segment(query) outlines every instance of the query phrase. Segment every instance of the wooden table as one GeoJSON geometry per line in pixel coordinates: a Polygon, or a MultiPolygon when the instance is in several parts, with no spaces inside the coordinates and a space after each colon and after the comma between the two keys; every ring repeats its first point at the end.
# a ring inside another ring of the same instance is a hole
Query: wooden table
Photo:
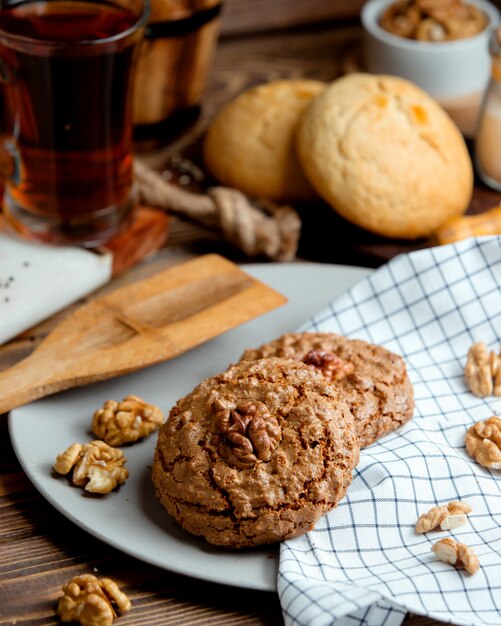
{"type": "MultiPolygon", "coordinates": [[[[61,585],[77,574],[94,572],[115,578],[129,595],[133,604],[132,611],[119,619],[118,624],[191,625],[279,625],[283,623],[279,602],[276,594],[236,589],[192,579],[154,568],[120,553],[90,536],[63,517],[39,495],[22,471],[10,443],[6,418],[0,416],[0,624],[56,624],[55,607],[61,585]]],[[[309,76],[329,81],[343,72],[353,50],[359,45],[360,31],[357,25],[345,24],[341,27],[309,27],[285,32],[225,39],[219,45],[201,124],[185,138],[166,149],[150,155],[151,160],[161,166],[170,150],[182,148],[203,130],[204,125],[222,103],[248,86],[270,79],[289,76],[309,76]]],[[[341,245],[333,235],[339,228],[334,216],[319,214],[307,218],[301,246],[301,256],[312,259],[376,265],[400,251],[412,249],[413,245],[381,240],[355,230],[349,231],[348,244],[341,245]]],[[[155,272],[192,254],[212,249],[235,253],[206,230],[186,226],[174,220],[170,245],[153,259],[115,281],[108,289],[155,272]]],[[[7,367],[28,354],[67,311],[29,331],[0,349],[0,369],[7,367]]],[[[477,211],[499,203],[499,196],[477,185],[471,210],[477,211]]],[[[405,626],[422,626],[436,623],[423,618],[409,615],[405,626]]]]}

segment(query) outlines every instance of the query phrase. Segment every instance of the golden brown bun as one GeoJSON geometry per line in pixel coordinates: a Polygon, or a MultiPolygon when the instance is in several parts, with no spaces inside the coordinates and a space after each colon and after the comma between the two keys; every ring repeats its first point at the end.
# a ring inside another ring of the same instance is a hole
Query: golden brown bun
{"type": "Polygon", "coordinates": [[[306,107],[326,87],[325,83],[311,80],[277,80],[254,88],[240,95],[221,110],[209,128],[204,145],[204,158],[207,168],[222,184],[236,188],[251,196],[262,197],[278,201],[307,201],[318,197],[302,172],[295,153],[294,136],[298,121],[306,107]]]}
{"type": "Polygon", "coordinates": [[[408,81],[395,77],[364,74],[354,74],[335,81],[311,105],[302,117],[297,133],[298,154],[304,171],[319,194],[344,217],[359,226],[384,236],[412,239],[429,235],[447,219],[465,213],[473,191],[473,168],[465,143],[458,129],[439,105],[420,89],[408,81]]]}

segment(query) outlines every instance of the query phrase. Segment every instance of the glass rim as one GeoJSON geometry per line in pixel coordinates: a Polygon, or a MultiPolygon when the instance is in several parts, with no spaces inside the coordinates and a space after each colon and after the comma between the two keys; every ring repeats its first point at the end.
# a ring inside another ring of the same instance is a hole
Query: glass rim
{"type": "MultiPolygon", "coordinates": [[[[0,26],[0,39],[9,42],[31,46],[40,46],[51,49],[64,49],[68,50],[76,48],[92,48],[114,43],[124,39],[133,34],[145,26],[150,16],[151,8],[150,0],[139,0],[142,4],[142,10],[136,21],[127,29],[114,35],[100,39],[65,42],[50,40],[42,40],[27,36],[10,33],[3,30],[0,26]]],[[[39,3],[50,3],[58,0],[22,0],[12,3],[12,8],[28,4],[39,3]]],[[[98,0],[63,0],[69,4],[86,2],[94,4],[104,4],[98,0]]],[[[4,9],[8,7],[2,6],[4,9]]]]}

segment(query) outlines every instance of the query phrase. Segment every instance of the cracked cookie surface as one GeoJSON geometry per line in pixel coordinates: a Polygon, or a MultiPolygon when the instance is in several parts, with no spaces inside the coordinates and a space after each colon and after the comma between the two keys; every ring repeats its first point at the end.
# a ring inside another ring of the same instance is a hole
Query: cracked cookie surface
{"type": "Polygon", "coordinates": [[[238,363],[223,373],[203,381],[189,394],[180,400],[171,411],[168,421],[160,430],[152,473],[157,496],[168,513],[188,532],[203,537],[212,544],[235,548],[271,543],[299,535],[313,528],[319,517],[334,507],[344,495],[352,479],[352,471],[359,459],[359,447],[350,410],[338,390],[328,383],[321,374],[301,362],[277,358],[238,363]]]}
{"type": "Polygon", "coordinates": [[[338,387],[346,400],[355,419],[355,425],[361,448],[365,447],[402,425],[412,418],[414,408],[413,391],[412,385],[408,377],[404,359],[380,346],[330,333],[288,333],[255,349],[247,349],[241,357],[241,362],[264,358],[277,357],[304,361],[325,375],[330,382],[338,387]]]}

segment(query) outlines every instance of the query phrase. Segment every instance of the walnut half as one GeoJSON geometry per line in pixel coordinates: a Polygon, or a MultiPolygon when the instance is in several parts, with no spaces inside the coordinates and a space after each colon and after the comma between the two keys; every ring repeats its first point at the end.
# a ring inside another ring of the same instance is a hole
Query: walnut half
{"type": "Polygon", "coordinates": [[[501,469],[501,418],[494,416],[484,421],[478,422],[469,428],[466,434],[465,439],[466,449],[469,455],[477,461],[481,465],[490,469],[501,469]]]}
{"type": "Polygon", "coordinates": [[[486,397],[492,394],[496,396],[501,396],[501,356],[492,351],[488,353],[485,343],[479,342],[472,345],[468,352],[467,360],[464,371],[465,378],[469,388],[473,394],[479,397],[486,397]]]}
{"type": "Polygon", "coordinates": [[[63,595],[58,602],[57,613],[63,622],[78,622],[83,626],[110,626],[117,615],[114,606],[121,612],[126,612],[131,608],[131,604],[126,594],[122,592],[114,581],[108,578],[99,579],[92,575],[88,574],[75,577],[67,584],[62,587],[63,595]]]}
{"type": "Polygon", "coordinates": [[[160,427],[164,421],[164,416],[159,408],[146,402],[137,396],[128,395],[120,402],[109,400],[105,402],[103,406],[94,413],[92,423],[92,429],[96,436],[112,446],[119,446],[125,443],[131,443],[147,436],[160,427]]]}
{"type": "Polygon", "coordinates": [[[341,358],[332,352],[317,349],[313,349],[307,353],[303,359],[304,364],[313,366],[321,371],[324,376],[330,380],[335,381],[340,380],[350,374],[354,371],[354,364],[341,358]]]}
{"type": "Polygon", "coordinates": [[[478,571],[480,566],[478,558],[470,547],[465,544],[457,542],[451,538],[446,538],[437,542],[432,546],[432,550],[440,560],[455,565],[462,565],[467,572],[472,575],[478,571]]]}
{"type": "Polygon", "coordinates": [[[416,523],[415,529],[417,533],[424,533],[439,527],[443,530],[449,530],[460,527],[466,523],[467,519],[467,514],[471,512],[472,508],[469,504],[459,501],[452,501],[446,506],[440,506],[434,507],[420,516],[416,523]]]}
{"type": "Polygon", "coordinates": [[[216,411],[213,423],[213,442],[216,446],[219,454],[230,464],[240,468],[250,467],[260,461],[268,461],[276,448],[281,437],[281,429],[275,417],[271,416],[268,409],[264,403],[257,401],[252,401],[239,405],[233,409],[224,408],[220,405],[216,405],[216,411]]]}
{"type": "Polygon", "coordinates": [[[94,493],[105,494],[111,492],[117,485],[124,484],[130,474],[125,467],[127,460],[121,450],[112,447],[102,441],[95,441],[85,444],[74,443],[63,452],[57,456],[54,467],[55,471],[63,475],[68,474],[73,468],[72,481],[75,485],[84,486],[86,491],[94,493]]]}

